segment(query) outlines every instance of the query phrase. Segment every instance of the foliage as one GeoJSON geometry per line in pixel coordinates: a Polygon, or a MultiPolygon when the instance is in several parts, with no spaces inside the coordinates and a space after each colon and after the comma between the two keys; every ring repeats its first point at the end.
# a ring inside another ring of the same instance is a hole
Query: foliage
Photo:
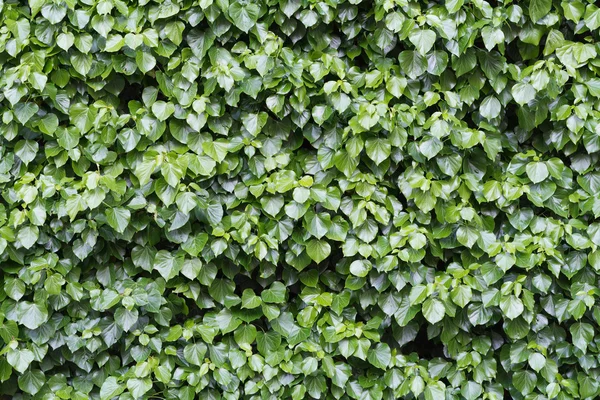
{"type": "Polygon", "coordinates": [[[600,10],[593,0],[486,1],[482,0],[0,0],[0,102],[1,106],[0,179],[1,340],[0,391],[16,399],[412,399],[572,399],[600,397],[598,277],[600,268],[600,122],[600,10]]]}

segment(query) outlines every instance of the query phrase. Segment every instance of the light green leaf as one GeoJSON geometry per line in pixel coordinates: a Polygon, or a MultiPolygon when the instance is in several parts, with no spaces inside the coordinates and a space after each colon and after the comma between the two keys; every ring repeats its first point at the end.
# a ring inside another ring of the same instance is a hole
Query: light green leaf
{"type": "Polygon", "coordinates": [[[534,183],[538,183],[544,181],[549,176],[549,172],[545,162],[529,162],[526,167],[526,173],[530,180],[534,183]]]}
{"type": "Polygon", "coordinates": [[[428,298],[423,304],[422,309],[423,314],[427,321],[433,324],[440,322],[443,318],[445,314],[445,306],[440,300],[432,298],[428,298]]]}
{"type": "MultiPolygon", "coordinates": [[[[150,52],[143,50],[138,50],[136,53],[136,63],[141,72],[147,73],[153,69],[156,65],[156,60],[154,56],[150,52]]],[[[161,120],[164,120],[169,117],[163,117],[168,111],[167,109],[163,110],[155,110],[153,106],[152,112],[161,120]]]]}
{"type": "Polygon", "coordinates": [[[510,319],[515,319],[523,313],[524,309],[523,302],[516,296],[511,294],[507,296],[502,297],[500,301],[500,307],[505,316],[510,319]]]}
{"type": "Polygon", "coordinates": [[[18,385],[21,390],[26,393],[33,395],[37,394],[45,384],[46,380],[45,374],[39,370],[28,370],[18,377],[18,385]]]}
{"type": "Polygon", "coordinates": [[[233,2],[230,6],[228,10],[229,15],[232,19],[235,25],[242,31],[247,32],[256,24],[260,10],[259,5],[252,3],[247,3],[233,2]]]}
{"type": "Polygon", "coordinates": [[[529,4],[529,14],[531,19],[534,23],[538,21],[542,18],[546,16],[550,12],[552,5],[552,0],[531,0],[529,4]]]}
{"type": "Polygon", "coordinates": [[[424,74],[426,70],[427,66],[426,59],[422,55],[415,51],[409,50],[405,50],[400,53],[399,58],[400,65],[403,72],[411,78],[415,79],[424,74]]]}
{"type": "Polygon", "coordinates": [[[125,389],[125,385],[119,384],[116,377],[108,377],[103,383],[100,390],[100,400],[109,400],[117,396],[122,393],[125,389]]]}
{"type": "Polygon", "coordinates": [[[366,140],[365,145],[366,152],[370,159],[371,159],[378,165],[385,161],[390,156],[391,152],[391,146],[388,140],[381,138],[374,139],[370,139],[366,140]]]}
{"type": "Polygon", "coordinates": [[[436,38],[436,34],[432,30],[426,29],[416,29],[411,32],[409,36],[409,40],[415,47],[420,54],[424,56],[433,46],[435,42],[436,38]]]}
{"type": "Polygon", "coordinates": [[[175,106],[170,102],[165,102],[160,100],[152,104],[152,113],[156,116],[159,121],[164,121],[168,119],[175,111],[175,106]]]}
{"type": "Polygon", "coordinates": [[[309,257],[318,264],[325,260],[329,256],[331,252],[331,247],[328,242],[322,240],[318,240],[314,239],[309,241],[306,245],[306,250],[309,257]]]}
{"type": "Polygon", "coordinates": [[[120,207],[115,207],[107,209],[106,213],[107,221],[111,227],[120,233],[123,233],[129,224],[131,216],[131,212],[127,209],[120,207]]]}
{"type": "Polygon", "coordinates": [[[182,266],[182,260],[178,257],[173,256],[169,251],[165,250],[161,250],[157,252],[154,262],[153,269],[157,270],[164,279],[168,281],[178,275],[181,270],[182,266]]]}
{"type": "Polygon", "coordinates": [[[29,103],[20,103],[16,104],[13,110],[15,116],[20,123],[24,125],[38,112],[39,108],[37,104],[28,102],[29,103]]]}
{"type": "Polygon", "coordinates": [[[27,349],[15,349],[13,350],[9,350],[6,356],[8,362],[14,369],[20,373],[24,373],[35,358],[34,354],[31,350],[27,349]]]}
{"type": "Polygon", "coordinates": [[[534,99],[536,95],[536,90],[531,84],[527,83],[517,83],[512,87],[511,92],[515,101],[520,105],[524,105],[528,103],[534,99]]]}
{"type": "Polygon", "coordinates": [[[14,150],[16,155],[27,165],[35,159],[37,153],[39,148],[39,144],[32,140],[21,140],[16,143],[14,150]]]}

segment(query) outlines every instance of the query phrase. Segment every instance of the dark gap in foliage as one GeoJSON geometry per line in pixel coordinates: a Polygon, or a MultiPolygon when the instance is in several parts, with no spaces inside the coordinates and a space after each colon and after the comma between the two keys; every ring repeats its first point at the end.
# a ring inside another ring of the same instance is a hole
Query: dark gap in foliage
{"type": "Polygon", "coordinates": [[[129,83],[128,81],[125,85],[119,97],[120,103],[126,106],[129,102],[134,100],[137,101],[142,102],[142,98],[143,86],[139,83],[129,83]]]}
{"type": "Polygon", "coordinates": [[[416,353],[420,358],[429,360],[438,357],[445,358],[444,351],[444,345],[438,340],[430,340],[427,333],[427,324],[422,324],[414,340],[403,346],[402,351],[405,354],[416,353]]]}
{"type": "Polygon", "coordinates": [[[255,293],[255,294],[259,296],[263,289],[262,285],[261,285],[253,278],[244,274],[237,274],[234,279],[235,284],[236,286],[235,290],[236,294],[241,295],[245,289],[252,289],[255,293]]]}

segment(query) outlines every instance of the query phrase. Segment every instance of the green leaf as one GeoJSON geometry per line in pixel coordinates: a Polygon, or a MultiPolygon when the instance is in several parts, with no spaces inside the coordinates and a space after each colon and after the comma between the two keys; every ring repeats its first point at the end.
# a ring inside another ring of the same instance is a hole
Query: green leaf
{"type": "Polygon", "coordinates": [[[13,321],[5,320],[0,326],[0,337],[7,343],[15,339],[19,336],[19,330],[17,324],[13,321]]]}
{"type": "Polygon", "coordinates": [[[400,65],[403,72],[411,78],[415,79],[424,74],[426,70],[427,66],[426,59],[422,55],[415,51],[409,50],[405,50],[400,53],[399,58],[400,65]]]}
{"type": "Polygon", "coordinates": [[[535,373],[531,371],[518,371],[513,375],[512,380],[514,386],[521,394],[526,395],[533,391],[537,382],[537,377],[535,373]]]}
{"type": "Polygon", "coordinates": [[[168,281],[178,275],[181,270],[182,266],[182,261],[180,258],[173,256],[169,251],[161,250],[157,252],[154,262],[153,269],[158,271],[163,278],[168,281]]]}
{"type": "Polygon", "coordinates": [[[39,370],[28,370],[18,377],[18,387],[24,392],[33,395],[37,394],[42,388],[46,382],[46,378],[44,373],[39,370]]]}
{"type": "Polygon", "coordinates": [[[128,332],[138,320],[139,314],[137,309],[130,310],[121,307],[116,310],[114,315],[116,324],[126,332],[128,332]]]}
{"type": "Polygon", "coordinates": [[[128,226],[130,221],[131,215],[130,211],[124,208],[120,207],[116,207],[107,209],[106,214],[108,224],[119,233],[123,233],[128,226]]]}
{"type": "MultiPolygon", "coordinates": [[[[150,52],[146,51],[138,50],[136,53],[136,63],[141,72],[147,73],[153,69],[156,65],[156,60],[154,56],[150,52]]],[[[161,110],[152,108],[153,113],[161,120],[164,120],[169,117],[164,117],[164,115],[169,112],[168,106],[165,106],[165,109],[161,110]]],[[[171,113],[174,111],[169,111],[171,113]]]]}
{"type": "Polygon", "coordinates": [[[262,301],[266,303],[284,303],[286,295],[286,288],[281,282],[275,281],[268,289],[264,290],[261,294],[262,301]]]}
{"type": "Polygon", "coordinates": [[[523,313],[524,309],[523,302],[519,298],[514,295],[503,296],[500,302],[500,307],[505,316],[510,319],[515,319],[523,313]]]}
{"type": "Polygon", "coordinates": [[[121,394],[125,389],[125,385],[119,384],[116,377],[108,377],[102,384],[100,391],[100,400],[109,400],[121,394]]]}
{"type": "Polygon", "coordinates": [[[547,15],[550,11],[552,6],[552,0],[531,0],[529,4],[529,14],[533,22],[536,22],[547,15]]]}
{"type": "Polygon", "coordinates": [[[391,146],[389,142],[384,139],[379,138],[375,139],[370,139],[366,140],[365,145],[366,152],[370,159],[371,159],[378,165],[385,161],[390,156],[391,152],[391,146]]]}
{"type": "Polygon", "coordinates": [[[39,304],[26,301],[22,301],[24,302],[19,302],[16,308],[16,313],[19,324],[23,325],[29,329],[36,329],[46,322],[48,319],[48,312],[45,306],[39,304]]]}
{"type": "Polygon", "coordinates": [[[228,153],[228,147],[229,147],[227,143],[223,141],[212,141],[208,142],[204,142],[202,145],[202,150],[216,162],[220,163],[224,160],[228,153]]]}
{"type": "Polygon", "coordinates": [[[24,164],[27,165],[35,159],[37,153],[39,148],[39,144],[32,140],[19,140],[16,144],[14,149],[15,153],[24,164]]]}
{"type": "Polygon", "coordinates": [[[422,309],[423,314],[427,321],[433,324],[440,322],[443,318],[446,313],[444,304],[440,300],[431,298],[426,300],[423,304],[422,309]]]}
{"type": "Polygon", "coordinates": [[[245,289],[242,295],[242,299],[241,308],[252,309],[258,307],[262,304],[261,297],[256,296],[253,290],[251,289],[245,289]]]}
{"type": "Polygon", "coordinates": [[[37,241],[39,237],[39,228],[36,226],[23,226],[19,231],[17,237],[22,246],[26,249],[31,248],[37,241]]]}
{"type": "Polygon", "coordinates": [[[372,263],[367,260],[354,260],[350,265],[350,271],[352,275],[360,277],[364,277],[368,275],[369,272],[372,268],[372,263]]]}
{"type": "Polygon", "coordinates": [[[535,370],[536,372],[540,372],[544,367],[546,364],[546,359],[542,354],[538,353],[532,353],[528,358],[528,362],[531,368],[535,370]]]}
{"type": "Polygon", "coordinates": [[[200,233],[189,237],[180,247],[189,254],[194,257],[198,256],[205,246],[209,238],[208,234],[204,233],[200,233]]]}
{"type": "Polygon", "coordinates": [[[429,159],[434,157],[443,149],[443,144],[439,138],[435,137],[429,137],[420,143],[419,148],[420,152],[429,159]]]}
{"type": "Polygon", "coordinates": [[[594,336],[594,331],[593,326],[587,323],[579,322],[573,323],[570,328],[570,332],[572,337],[572,342],[574,346],[586,353],[589,343],[593,340],[594,336]]]}
{"type": "Polygon", "coordinates": [[[137,378],[127,379],[127,388],[131,394],[135,398],[140,398],[152,388],[152,382],[150,378],[139,379],[137,378]]]}
{"type": "Polygon", "coordinates": [[[229,16],[231,17],[235,25],[242,31],[247,32],[255,25],[258,20],[260,9],[258,5],[253,3],[244,3],[234,2],[228,9],[229,16]]]}
{"type": "Polygon", "coordinates": [[[534,183],[538,183],[544,181],[549,175],[549,171],[545,162],[529,162],[526,167],[526,173],[530,180],[534,183]]]}
{"type": "Polygon", "coordinates": [[[39,108],[37,104],[33,103],[19,103],[15,105],[15,106],[13,111],[17,119],[20,123],[24,125],[38,112],[39,108]]]}
{"type": "Polygon", "coordinates": [[[207,346],[203,343],[200,342],[198,343],[189,344],[184,348],[183,353],[185,360],[194,365],[201,366],[204,362],[204,357],[207,351],[207,346]]]}
{"type": "Polygon", "coordinates": [[[476,242],[479,237],[478,231],[474,227],[468,226],[462,226],[457,229],[456,236],[458,242],[467,247],[472,248],[476,242]]]}
{"type": "Polygon", "coordinates": [[[426,400],[434,400],[441,399],[445,398],[446,394],[446,387],[443,382],[437,382],[431,383],[426,386],[424,393],[426,400]]]}
{"type": "Polygon", "coordinates": [[[392,359],[390,347],[384,343],[378,343],[373,349],[369,351],[367,360],[376,367],[384,370],[388,368],[392,359]]]}
{"type": "Polygon", "coordinates": [[[27,349],[16,349],[12,350],[9,350],[6,356],[8,363],[17,371],[21,374],[25,372],[31,363],[35,358],[34,354],[31,350],[27,349]]]}
{"type": "Polygon", "coordinates": [[[268,119],[268,115],[264,111],[259,113],[248,113],[242,117],[242,121],[244,128],[254,136],[258,135],[266,124],[268,119]]]}
{"type": "Polygon", "coordinates": [[[536,90],[531,84],[527,83],[517,83],[512,87],[511,92],[515,101],[521,106],[526,104],[530,102],[535,98],[536,94],[536,90]]]}
{"type": "Polygon", "coordinates": [[[246,344],[248,345],[253,344],[255,340],[257,335],[257,329],[253,325],[247,324],[243,324],[234,332],[234,336],[235,340],[238,345],[246,344]]]}
{"type": "Polygon", "coordinates": [[[306,245],[306,250],[309,257],[318,264],[319,264],[323,261],[330,255],[331,251],[331,247],[327,241],[321,240],[316,240],[314,239],[309,241],[306,245]]]}
{"type": "Polygon", "coordinates": [[[159,100],[154,103],[151,108],[153,113],[159,121],[165,121],[173,114],[175,110],[175,106],[170,102],[165,102],[159,100]]]}
{"type": "Polygon", "coordinates": [[[318,239],[320,239],[327,234],[331,226],[331,218],[329,214],[325,213],[320,213],[316,214],[312,213],[307,213],[304,218],[308,232],[318,239]]]}
{"type": "Polygon", "coordinates": [[[421,55],[425,55],[433,46],[435,42],[436,38],[436,34],[432,30],[426,29],[416,29],[411,32],[409,36],[410,41],[421,55]]]}
{"type": "Polygon", "coordinates": [[[502,110],[501,105],[498,99],[494,96],[487,96],[481,103],[480,108],[480,112],[482,116],[489,120],[493,119],[499,116],[502,110]]]}

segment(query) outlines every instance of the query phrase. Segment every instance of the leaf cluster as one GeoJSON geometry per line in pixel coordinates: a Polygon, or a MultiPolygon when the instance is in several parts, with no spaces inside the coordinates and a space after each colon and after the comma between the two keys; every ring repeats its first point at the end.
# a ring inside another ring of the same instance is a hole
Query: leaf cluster
{"type": "Polygon", "coordinates": [[[442,0],[0,0],[0,392],[16,399],[250,399],[458,400],[599,398],[600,250],[600,8],[591,0],[442,0]]]}

